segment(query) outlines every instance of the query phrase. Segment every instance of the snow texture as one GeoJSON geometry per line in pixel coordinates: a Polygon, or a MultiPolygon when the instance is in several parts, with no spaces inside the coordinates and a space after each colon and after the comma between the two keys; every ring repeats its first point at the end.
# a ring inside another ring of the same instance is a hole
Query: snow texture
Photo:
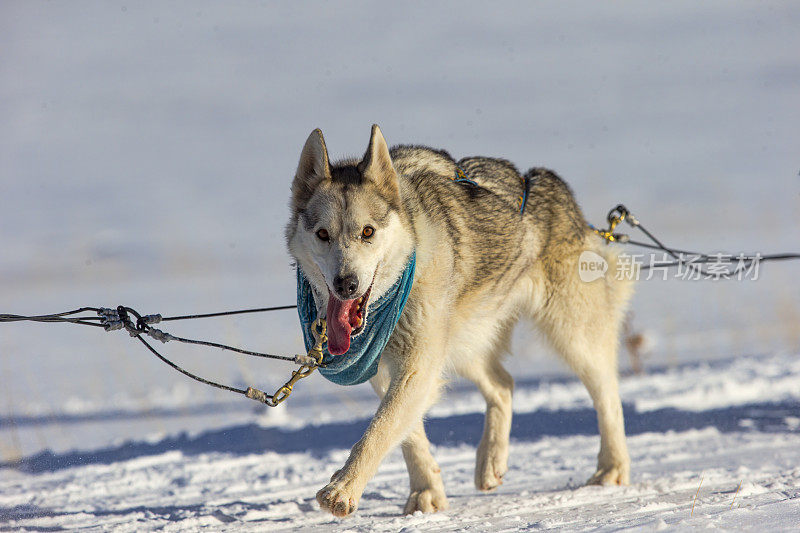
{"type": "MultiPolygon", "coordinates": [[[[481,400],[476,392],[465,386],[455,386],[425,424],[448,489],[450,510],[434,515],[399,516],[407,494],[407,475],[400,451],[392,452],[368,486],[356,515],[341,521],[319,511],[313,495],[347,456],[349,446],[359,438],[369,420],[347,412],[337,398],[313,394],[311,386],[298,388],[298,400],[286,414],[302,423],[288,424],[267,415],[252,414],[247,422],[175,434],[166,433],[92,449],[82,448],[56,453],[48,450],[0,466],[0,514],[7,528],[90,528],[126,531],[193,529],[275,531],[289,530],[374,531],[418,530],[422,531],[550,529],[689,528],[756,529],[767,521],[772,530],[791,530],[800,520],[800,440],[797,415],[800,408],[800,390],[776,395],[767,389],[742,401],[735,392],[739,386],[772,378],[778,368],[782,378],[800,381],[796,354],[687,365],[625,380],[623,395],[634,474],[630,487],[587,487],[582,484],[594,470],[597,447],[596,419],[583,386],[577,380],[560,378],[522,380],[518,383],[509,470],[503,486],[491,494],[479,493],[473,486],[474,453],[482,428],[481,400]],[[673,406],[674,399],[664,392],[683,393],[695,400],[690,409],[673,406]],[[545,408],[540,402],[544,397],[553,398],[545,408]],[[640,401],[647,404],[647,411],[636,408],[640,401]],[[724,380],[728,393],[716,386],[724,380]],[[317,406],[306,405],[312,394],[317,406]]],[[[375,407],[376,401],[367,397],[354,400],[364,412],[375,407]]],[[[69,419],[50,422],[72,433],[76,427],[69,419]]],[[[180,414],[180,405],[159,415],[164,422],[180,414]]]]}
{"type": "MultiPolygon", "coordinates": [[[[800,33],[800,6],[795,2],[680,1],[654,4],[459,2],[424,4],[228,2],[1,2],[0,10],[0,313],[38,314],[88,306],[128,305],[144,313],[180,314],[283,304],[294,301],[294,274],[283,243],[289,186],[301,145],[313,127],[323,128],[333,158],[363,152],[371,123],[379,123],[389,143],[419,143],[447,149],[456,157],[479,154],[506,157],[521,167],[552,167],[572,185],[588,219],[601,225],[608,209],[623,201],[649,229],[675,247],[725,253],[800,251],[800,33]]],[[[341,521],[319,512],[313,497],[344,459],[378,405],[369,387],[339,388],[316,376],[302,382],[285,406],[272,410],[190,381],[160,363],[125,334],[66,325],[0,324],[0,530],[216,530],[451,531],[671,529],[797,530],[800,520],[800,291],[797,262],[762,265],[757,281],[642,280],[633,303],[635,332],[648,331],[643,375],[631,375],[628,355],[621,352],[622,392],[633,464],[630,488],[584,487],[597,453],[596,419],[587,394],[527,327],[517,328],[509,367],[517,377],[510,471],[496,493],[479,494],[471,483],[482,423],[483,400],[469,385],[456,380],[426,421],[450,499],[449,512],[400,517],[408,489],[401,453],[393,451],[369,485],[354,516],[341,521]]],[[[303,350],[296,314],[289,312],[163,325],[166,332],[285,355],[303,350]]],[[[163,350],[192,371],[227,383],[273,390],[287,378],[291,366],[168,343],[163,350]]]]}

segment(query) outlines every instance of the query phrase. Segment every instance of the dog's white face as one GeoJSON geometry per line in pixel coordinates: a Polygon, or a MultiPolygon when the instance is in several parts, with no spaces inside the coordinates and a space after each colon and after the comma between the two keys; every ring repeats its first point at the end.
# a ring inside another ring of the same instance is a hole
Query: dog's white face
{"type": "Polygon", "coordinates": [[[368,319],[368,305],[386,292],[400,276],[413,247],[411,235],[404,225],[400,203],[398,178],[393,168],[386,144],[378,128],[374,126],[369,148],[362,162],[349,161],[330,167],[322,134],[317,130],[311,134],[303,150],[292,188],[292,218],[286,231],[289,250],[314,289],[316,301],[328,323],[328,350],[335,355],[347,352],[351,339],[361,333],[368,319]]]}

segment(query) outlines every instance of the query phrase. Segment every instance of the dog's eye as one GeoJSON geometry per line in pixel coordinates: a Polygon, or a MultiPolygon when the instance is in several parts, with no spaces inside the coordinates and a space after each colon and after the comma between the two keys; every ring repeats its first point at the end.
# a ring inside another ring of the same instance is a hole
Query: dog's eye
{"type": "Polygon", "coordinates": [[[323,228],[320,228],[316,233],[317,237],[321,240],[324,241],[328,241],[329,239],[329,234],[327,230],[323,228]]]}
{"type": "Polygon", "coordinates": [[[362,233],[362,238],[367,239],[371,238],[374,235],[375,229],[371,226],[368,225],[363,228],[362,233]]]}

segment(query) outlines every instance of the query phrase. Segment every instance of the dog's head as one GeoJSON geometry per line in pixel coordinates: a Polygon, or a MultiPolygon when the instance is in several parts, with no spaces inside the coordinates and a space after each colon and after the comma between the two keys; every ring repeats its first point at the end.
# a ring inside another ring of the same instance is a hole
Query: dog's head
{"type": "Polygon", "coordinates": [[[373,124],[369,145],[361,161],[347,160],[331,165],[321,130],[314,130],[304,145],[292,187],[291,208],[292,215],[286,231],[288,248],[312,286],[320,310],[326,309],[330,353],[337,355],[348,351],[351,337],[361,333],[368,317],[368,304],[386,292],[399,277],[413,248],[413,237],[402,207],[399,182],[386,142],[378,126],[373,124]]]}

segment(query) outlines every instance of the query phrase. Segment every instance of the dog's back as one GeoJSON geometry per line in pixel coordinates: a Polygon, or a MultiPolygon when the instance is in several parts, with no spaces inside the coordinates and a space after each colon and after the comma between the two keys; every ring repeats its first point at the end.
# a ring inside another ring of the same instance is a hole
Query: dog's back
{"type": "Polygon", "coordinates": [[[421,212],[446,229],[445,234],[457,251],[457,259],[465,263],[456,266],[462,276],[495,283],[518,278],[521,272],[532,268],[535,262],[549,255],[562,260],[567,256],[578,256],[589,240],[591,249],[591,231],[568,185],[552,171],[542,168],[533,168],[522,175],[512,163],[504,159],[487,157],[468,157],[457,161],[445,151],[418,146],[396,146],[391,150],[392,160],[400,178],[413,193],[406,206],[412,213],[421,212]]]}

